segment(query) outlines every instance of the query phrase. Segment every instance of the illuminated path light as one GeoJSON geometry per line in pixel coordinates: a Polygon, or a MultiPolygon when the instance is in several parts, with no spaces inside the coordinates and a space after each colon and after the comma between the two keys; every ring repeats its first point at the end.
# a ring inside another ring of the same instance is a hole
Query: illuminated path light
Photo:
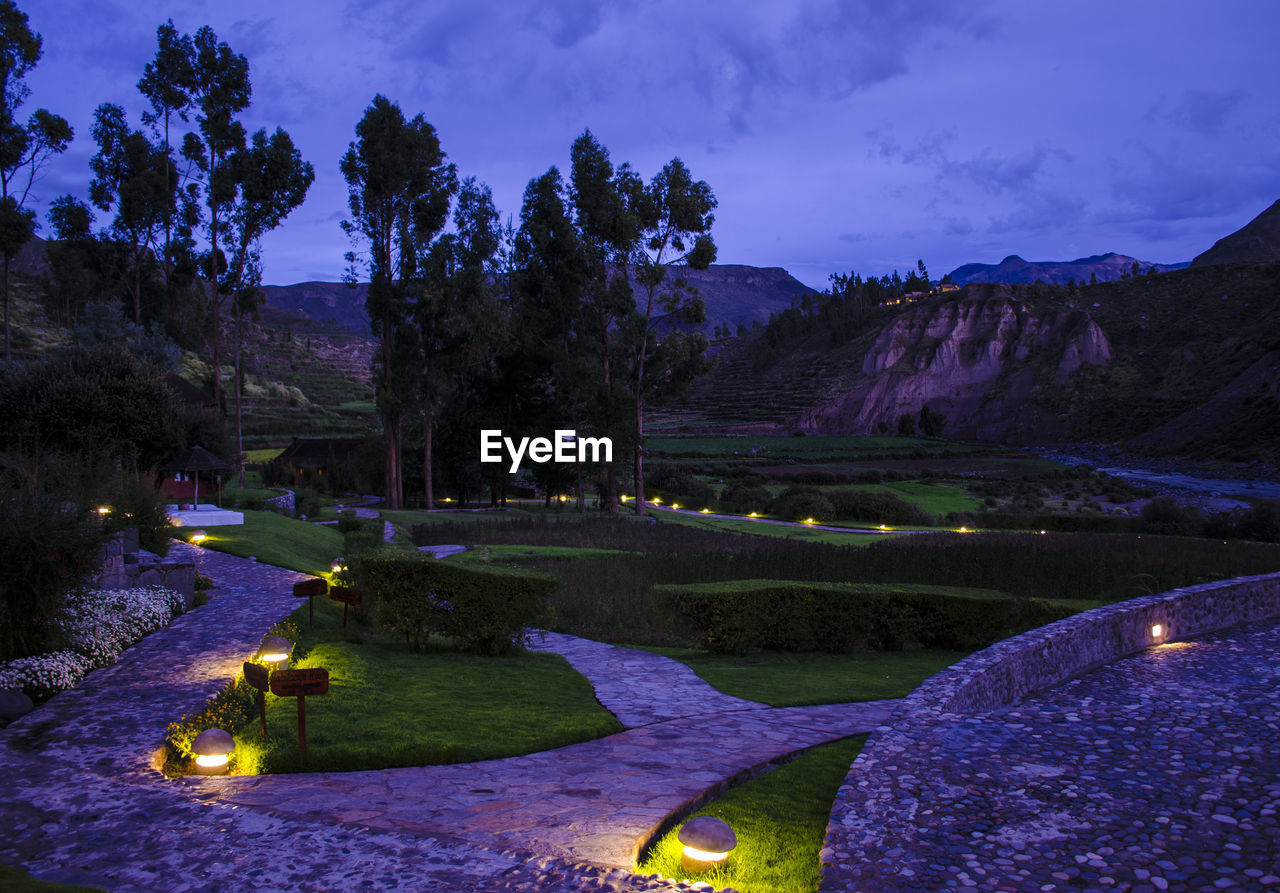
{"type": "Polygon", "coordinates": [[[698,816],[685,823],[676,836],[682,845],[682,866],[685,871],[693,873],[702,872],[725,862],[737,844],[737,838],[731,827],[724,821],[713,816],[698,816]]]}

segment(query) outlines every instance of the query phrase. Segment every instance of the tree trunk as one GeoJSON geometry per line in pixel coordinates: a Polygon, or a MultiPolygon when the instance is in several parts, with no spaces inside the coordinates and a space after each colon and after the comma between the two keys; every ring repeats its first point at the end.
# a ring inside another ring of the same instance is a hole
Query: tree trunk
{"type": "Polygon", "coordinates": [[[3,262],[3,300],[4,322],[4,354],[6,363],[11,361],[10,319],[10,257],[6,252],[3,262]]]}
{"type": "Polygon", "coordinates": [[[236,428],[236,465],[238,487],[244,489],[244,456],[242,430],[242,395],[243,385],[241,315],[237,306],[235,317],[235,408],[236,428]]]}
{"type": "Polygon", "coordinates": [[[434,509],[433,469],[433,430],[434,424],[432,412],[428,411],[425,418],[424,469],[424,476],[425,484],[424,488],[425,502],[424,509],[429,510],[434,509]]]}
{"type": "Polygon", "coordinates": [[[641,398],[637,395],[636,408],[636,425],[637,437],[634,455],[634,475],[636,514],[640,516],[648,515],[645,505],[645,495],[643,469],[643,411],[641,398]]]}

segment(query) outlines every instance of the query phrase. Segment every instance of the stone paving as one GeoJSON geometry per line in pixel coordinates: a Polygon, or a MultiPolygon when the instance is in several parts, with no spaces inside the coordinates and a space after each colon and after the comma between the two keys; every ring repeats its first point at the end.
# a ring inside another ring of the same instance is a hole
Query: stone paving
{"type": "Polygon", "coordinates": [[[860,757],[845,793],[848,811],[835,818],[825,854],[824,891],[1014,890],[1255,891],[1280,889],[1280,624],[1271,620],[1145,650],[1014,705],[966,717],[918,718],[903,723],[860,757]]]}
{"type": "MultiPolygon", "coordinates": [[[[729,699],[750,709],[665,721],[652,711],[643,714],[650,724],[616,736],[526,757],[467,765],[369,772],[164,782],[152,757],[170,721],[197,709],[231,679],[272,623],[298,607],[290,586],[303,575],[182,544],[174,547],[219,584],[208,604],[127,650],[114,666],[93,672],[81,683],[0,732],[0,861],[22,865],[39,878],[120,890],[302,890],[390,889],[468,891],[688,890],[702,887],[624,871],[637,847],[674,811],[698,802],[733,778],[748,776],[795,750],[873,727],[892,711],[889,703],[775,710],[729,699]]],[[[673,669],[665,659],[647,654],[645,667],[663,672],[646,686],[663,690],[673,669]]],[[[597,677],[615,685],[624,662],[616,655],[595,667],[597,677]]],[[[566,636],[558,642],[587,667],[592,645],[566,636]]]]}

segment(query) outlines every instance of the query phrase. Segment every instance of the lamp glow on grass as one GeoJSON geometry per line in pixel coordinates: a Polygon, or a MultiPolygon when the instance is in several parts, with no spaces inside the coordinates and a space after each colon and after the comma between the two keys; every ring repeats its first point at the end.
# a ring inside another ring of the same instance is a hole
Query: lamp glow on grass
{"type": "Polygon", "coordinates": [[[637,862],[637,872],[708,883],[717,889],[730,886],[744,893],[805,893],[816,890],[820,879],[819,855],[835,793],[844,780],[866,737],[858,736],[815,748],[796,760],[731,790],[693,815],[713,815],[731,825],[739,843],[726,863],[690,878],[681,866],[682,847],[673,828],[637,862]]]}

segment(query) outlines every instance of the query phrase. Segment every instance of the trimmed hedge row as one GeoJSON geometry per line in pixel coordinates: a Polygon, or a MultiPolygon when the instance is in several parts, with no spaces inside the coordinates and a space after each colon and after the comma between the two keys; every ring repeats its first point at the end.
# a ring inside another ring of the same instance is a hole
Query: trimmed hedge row
{"type": "Polygon", "coordinates": [[[906,584],[843,584],[747,580],[722,583],[662,586],[657,588],[670,594],[675,608],[700,630],[702,646],[713,652],[740,654],[753,649],[843,653],[859,647],[895,651],[911,644],[932,648],[972,651],[1020,632],[1064,618],[1081,609],[1037,599],[1013,597],[987,590],[966,590],[906,584]]]}
{"type": "Polygon", "coordinates": [[[350,571],[362,592],[366,619],[379,626],[405,636],[407,644],[419,649],[425,637],[434,632],[453,639],[468,649],[484,655],[502,654],[524,639],[524,630],[542,617],[557,582],[554,578],[533,572],[504,568],[473,570],[422,556],[380,550],[360,555],[349,564],[350,571]]]}

